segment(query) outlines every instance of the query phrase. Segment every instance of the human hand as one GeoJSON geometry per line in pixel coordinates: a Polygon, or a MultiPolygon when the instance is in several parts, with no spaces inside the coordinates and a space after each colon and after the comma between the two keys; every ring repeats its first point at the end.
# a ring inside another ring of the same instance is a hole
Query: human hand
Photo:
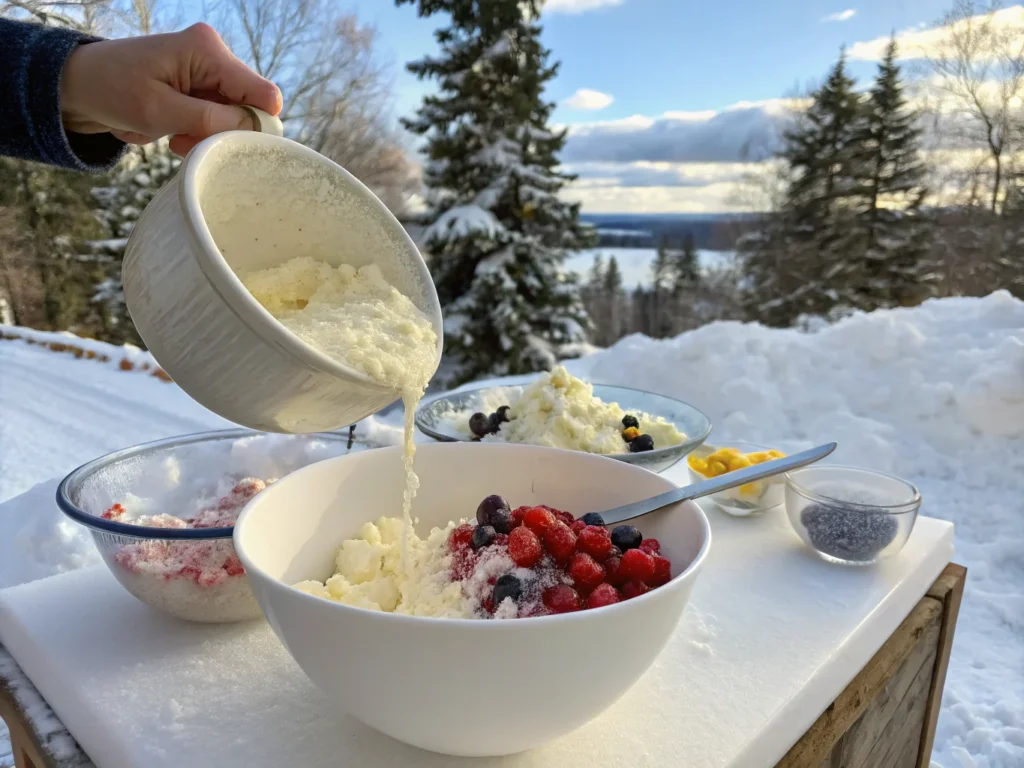
{"type": "Polygon", "coordinates": [[[253,72],[235,57],[211,26],[200,23],[176,33],[81,44],[68,58],[61,77],[60,96],[64,126],[68,131],[86,134],[108,132],[128,143],[145,144],[170,134],[170,149],[182,156],[200,141],[221,131],[254,128],[251,114],[237,105],[249,105],[276,116],[282,108],[282,96],[276,85],[253,72]]]}

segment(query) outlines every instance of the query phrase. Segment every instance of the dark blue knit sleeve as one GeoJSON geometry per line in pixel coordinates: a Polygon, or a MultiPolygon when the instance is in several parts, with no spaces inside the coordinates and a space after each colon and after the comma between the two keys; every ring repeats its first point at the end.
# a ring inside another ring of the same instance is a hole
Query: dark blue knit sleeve
{"type": "Polygon", "coordinates": [[[0,148],[0,155],[41,162],[70,169],[99,172],[111,169],[126,151],[126,144],[108,133],[86,134],[66,132],[63,126],[60,105],[60,78],[66,60],[78,45],[97,40],[75,31],[0,18],[0,148]]]}

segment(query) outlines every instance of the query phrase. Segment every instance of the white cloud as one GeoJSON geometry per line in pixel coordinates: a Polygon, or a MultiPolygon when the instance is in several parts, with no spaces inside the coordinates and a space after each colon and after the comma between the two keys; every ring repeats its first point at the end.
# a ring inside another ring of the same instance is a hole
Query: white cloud
{"type": "Polygon", "coordinates": [[[593,89],[580,88],[574,94],[563,102],[566,107],[576,110],[598,110],[603,109],[612,104],[614,98],[610,95],[593,89]]]}
{"type": "Polygon", "coordinates": [[[847,9],[842,11],[829,14],[822,18],[822,22],[843,22],[853,18],[856,14],[856,9],[847,9]]]}
{"type": "Polygon", "coordinates": [[[790,120],[791,110],[799,106],[801,102],[785,98],[759,102],[742,102],[720,111],[682,112],[667,112],[656,118],[639,115],[612,121],[600,121],[571,125],[569,139],[561,158],[568,164],[611,162],[624,163],[739,163],[757,160],[771,154],[776,147],[779,136],[790,120]]]}
{"type": "Polygon", "coordinates": [[[543,6],[542,11],[552,13],[576,14],[607,7],[612,7],[621,5],[625,0],[547,0],[543,6]]]}
{"type": "MultiPolygon", "coordinates": [[[[898,55],[901,60],[910,60],[921,59],[939,52],[946,46],[954,29],[988,23],[993,31],[1004,34],[1024,35],[1024,5],[1017,5],[997,11],[987,18],[985,13],[960,22],[953,26],[938,26],[926,28],[922,25],[899,32],[896,36],[898,55]]],[[[886,36],[855,43],[848,51],[849,58],[854,60],[879,61],[883,58],[890,39],[886,36]]]]}

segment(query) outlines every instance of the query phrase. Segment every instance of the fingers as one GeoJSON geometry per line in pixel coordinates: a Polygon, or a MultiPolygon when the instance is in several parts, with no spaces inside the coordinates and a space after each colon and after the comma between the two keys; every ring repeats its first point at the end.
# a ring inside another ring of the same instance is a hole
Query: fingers
{"type": "Polygon", "coordinates": [[[201,140],[193,136],[183,135],[175,135],[170,138],[169,143],[169,149],[176,155],[183,157],[201,140]]]}
{"type": "Polygon", "coordinates": [[[120,140],[126,143],[140,145],[148,144],[155,141],[155,137],[149,136],[141,133],[130,131],[110,130],[110,133],[120,140]]]}
{"type": "Polygon", "coordinates": [[[169,87],[162,90],[159,112],[164,120],[157,135],[182,134],[201,140],[216,133],[233,130],[253,130],[255,127],[251,113],[239,106],[225,105],[183,94],[169,87]]]}
{"type": "Polygon", "coordinates": [[[197,71],[193,72],[192,90],[216,90],[232,103],[253,106],[276,116],[282,108],[282,94],[275,84],[254,72],[236,57],[212,28],[204,24],[197,24],[185,31],[185,35],[191,36],[195,48],[201,55],[196,59],[197,71]]]}

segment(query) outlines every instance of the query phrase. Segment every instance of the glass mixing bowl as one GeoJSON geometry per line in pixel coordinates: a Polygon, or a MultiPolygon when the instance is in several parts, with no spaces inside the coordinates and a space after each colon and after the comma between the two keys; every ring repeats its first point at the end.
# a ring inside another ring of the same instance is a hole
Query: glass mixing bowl
{"type": "MultiPolygon", "coordinates": [[[[610,458],[639,466],[659,473],[670,467],[705,441],[712,428],[709,418],[692,405],[669,397],[641,390],[607,385],[593,384],[593,395],[605,403],[617,403],[626,413],[639,412],[663,418],[676,426],[686,437],[681,443],[640,453],[609,454],[610,458]]],[[[415,423],[420,431],[436,440],[444,442],[473,441],[466,422],[471,412],[488,409],[487,403],[506,403],[518,397],[525,387],[508,385],[486,387],[465,391],[442,394],[421,404],[415,415],[415,423]]]]}
{"type": "MultiPolygon", "coordinates": [[[[89,462],[70,473],[57,488],[56,503],[65,515],[88,528],[105,563],[124,588],[138,599],[163,612],[182,619],[209,623],[242,621],[259,617],[261,613],[232,542],[234,527],[154,527],[102,517],[117,503],[126,505],[133,516],[137,508],[146,514],[163,513],[184,521],[203,509],[217,509],[217,499],[246,477],[275,480],[306,465],[368,446],[351,442],[348,434],[278,435],[235,429],[181,436],[125,448],[89,462]]],[[[236,513],[248,497],[238,497],[236,513]]]]}

